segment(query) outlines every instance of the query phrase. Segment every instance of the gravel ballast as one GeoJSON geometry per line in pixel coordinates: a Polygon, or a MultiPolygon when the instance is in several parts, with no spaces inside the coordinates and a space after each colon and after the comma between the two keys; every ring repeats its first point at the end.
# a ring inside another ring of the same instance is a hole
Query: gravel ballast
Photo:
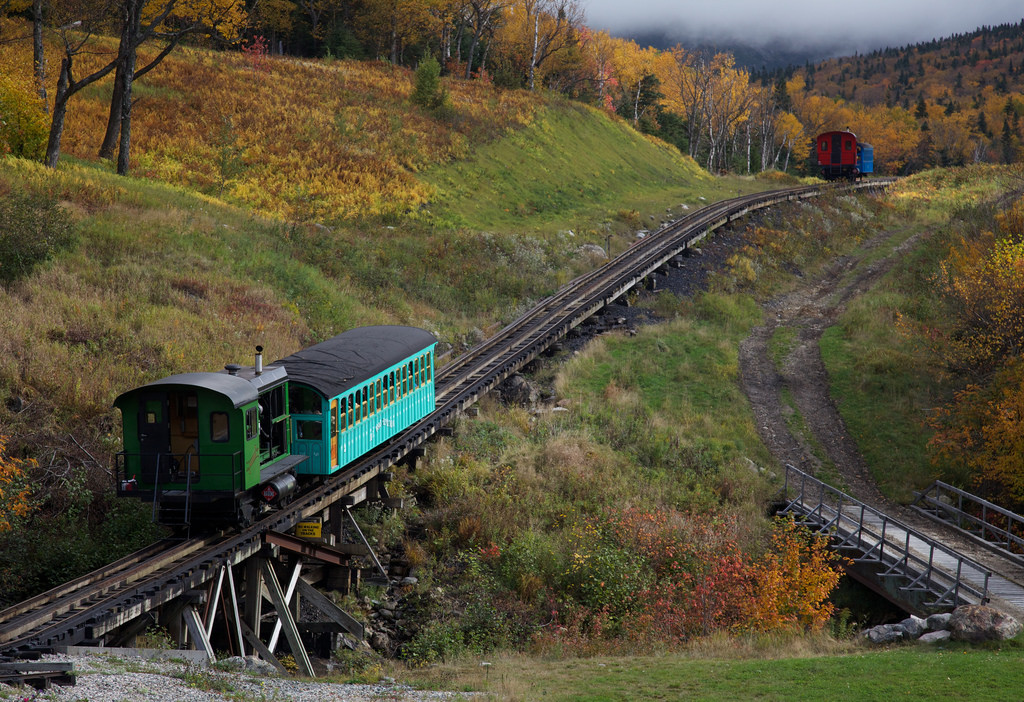
{"type": "Polygon", "coordinates": [[[213,667],[177,662],[122,658],[100,654],[87,656],[44,655],[43,661],[72,662],[77,679],[74,686],[54,686],[44,691],[36,691],[30,688],[13,688],[0,683],[0,700],[66,700],[96,702],[237,702],[242,699],[257,702],[317,702],[339,700],[350,702],[379,702],[383,700],[431,701],[436,700],[464,700],[473,695],[464,693],[417,690],[386,679],[376,684],[344,684],[292,679],[285,676],[221,671],[213,667]]]}

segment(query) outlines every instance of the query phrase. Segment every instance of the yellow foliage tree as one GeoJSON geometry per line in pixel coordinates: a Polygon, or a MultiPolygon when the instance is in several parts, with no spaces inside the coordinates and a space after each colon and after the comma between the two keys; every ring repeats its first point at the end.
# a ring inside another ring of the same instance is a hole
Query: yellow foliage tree
{"type": "Polygon", "coordinates": [[[828,597],[841,578],[841,557],[829,549],[828,537],[813,533],[797,524],[792,518],[776,519],[772,532],[770,548],[761,559],[751,564],[753,590],[745,605],[746,610],[741,621],[744,628],[762,631],[795,627],[805,630],[820,630],[832,615],[834,608],[828,597]]]}

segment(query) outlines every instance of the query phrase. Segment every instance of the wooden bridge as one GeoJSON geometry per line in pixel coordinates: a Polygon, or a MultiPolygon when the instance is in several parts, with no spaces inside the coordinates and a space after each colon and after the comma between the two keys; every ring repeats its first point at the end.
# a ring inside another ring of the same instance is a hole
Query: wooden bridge
{"type": "MultiPolygon", "coordinates": [[[[1020,578],[1021,555],[1011,554],[992,556],[998,545],[980,557],[977,550],[950,545],[950,538],[943,538],[942,528],[915,529],[792,466],[786,466],[783,514],[791,514],[816,530],[829,534],[835,547],[851,558],[850,575],[907,611],[920,615],[949,610],[964,604],[991,604],[1017,617],[1024,615],[1024,578],[1020,578]]],[[[994,534],[1005,543],[1007,529],[982,528],[970,518],[969,511],[959,510],[951,499],[932,497],[924,503],[932,510],[919,509],[920,513],[935,520],[935,513],[944,514],[943,523],[958,520],[981,534],[994,534]]]]}

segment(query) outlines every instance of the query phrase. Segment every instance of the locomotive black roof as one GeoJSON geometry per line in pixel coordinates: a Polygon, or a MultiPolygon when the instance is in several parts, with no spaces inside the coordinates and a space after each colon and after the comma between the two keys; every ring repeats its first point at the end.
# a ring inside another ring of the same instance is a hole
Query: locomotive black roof
{"type": "Polygon", "coordinates": [[[114,402],[114,406],[120,406],[121,401],[131,395],[149,390],[165,390],[168,386],[191,387],[201,387],[225,395],[237,408],[254,401],[258,398],[257,388],[250,382],[242,378],[219,372],[196,372],[175,375],[160,379],[121,394],[114,402]]]}
{"type": "Polygon", "coordinates": [[[305,383],[330,398],[338,395],[410,357],[414,356],[436,343],[436,338],[426,330],[403,326],[371,326],[351,329],[323,342],[276,361],[273,365],[283,365],[286,369],[289,380],[305,383]]]}

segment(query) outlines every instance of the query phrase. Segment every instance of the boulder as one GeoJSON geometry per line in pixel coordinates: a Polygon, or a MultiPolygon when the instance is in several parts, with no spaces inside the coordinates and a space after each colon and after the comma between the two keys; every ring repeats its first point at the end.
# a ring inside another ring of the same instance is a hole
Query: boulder
{"type": "Polygon", "coordinates": [[[375,650],[381,653],[388,654],[390,646],[390,638],[384,631],[374,631],[369,640],[370,646],[375,650]]]}
{"type": "Polygon", "coordinates": [[[595,244],[585,244],[580,247],[581,254],[586,255],[594,259],[607,259],[608,255],[604,248],[595,244]]]}
{"type": "Polygon", "coordinates": [[[951,632],[947,630],[938,630],[923,634],[916,642],[923,644],[932,643],[941,643],[947,641],[951,638],[951,632]]]}
{"type": "Polygon", "coordinates": [[[279,672],[275,666],[254,656],[235,656],[219,661],[217,665],[218,669],[230,672],[244,672],[262,676],[271,675],[275,675],[279,672]]]}
{"type": "Polygon", "coordinates": [[[926,630],[926,620],[916,616],[912,615],[911,616],[899,623],[904,629],[908,637],[916,638],[922,635],[926,630]]]}
{"type": "Polygon", "coordinates": [[[864,635],[870,641],[875,644],[886,644],[904,640],[906,633],[901,624],[887,624],[877,626],[867,630],[864,635]]]}
{"type": "Polygon", "coordinates": [[[995,641],[1013,638],[1022,631],[1022,626],[1016,619],[993,608],[981,605],[966,605],[956,609],[950,619],[949,626],[953,640],[972,642],[995,641]]]}
{"type": "Polygon", "coordinates": [[[517,373],[511,376],[500,385],[499,390],[502,397],[507,403],[521,405],[531,405],[536,403],[539,398],[539,392],[521,375],[517,373]]]}
{"type": "Polygon", "coordinates": [[[949,628],[949,622],[952,614],[947,612],[948,613],[939,613],[930,615],[926,620],[926,629],[930,632],[945,630],[949,628]]]}

